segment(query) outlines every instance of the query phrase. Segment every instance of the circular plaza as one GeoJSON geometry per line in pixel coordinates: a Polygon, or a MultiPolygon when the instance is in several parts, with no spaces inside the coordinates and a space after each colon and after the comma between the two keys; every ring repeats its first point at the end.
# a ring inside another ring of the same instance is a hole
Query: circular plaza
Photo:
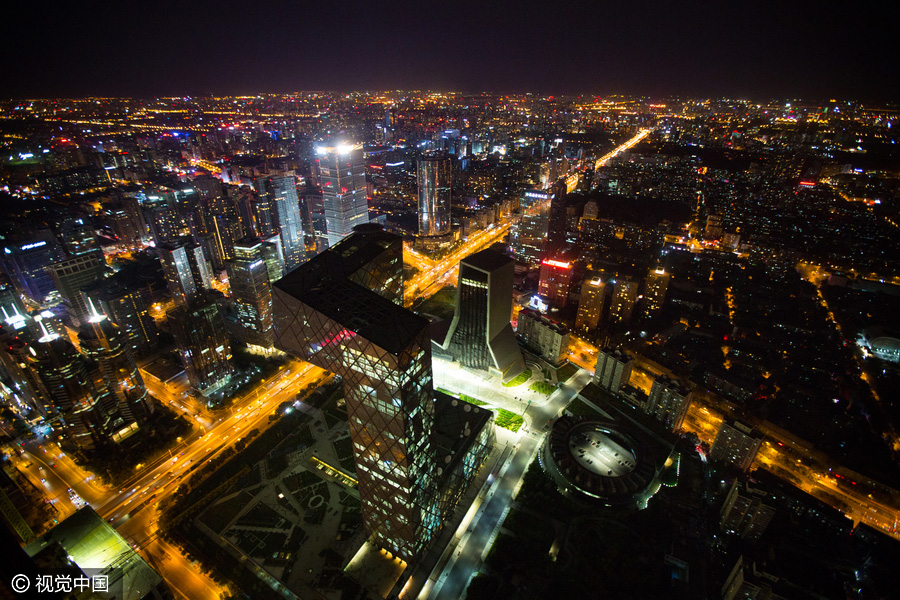
{"type": "Polygon", "coordinates": [[[543,450],[543,465],[555,481],[560,491],[570,497],[610,506],[625,506],[637,502],[647,494],[658,474],[657,461],[647,458],[640,432],[629,431],[622,424],[611,421],[579,417],[563,416],[555,422],[543,450]]]}

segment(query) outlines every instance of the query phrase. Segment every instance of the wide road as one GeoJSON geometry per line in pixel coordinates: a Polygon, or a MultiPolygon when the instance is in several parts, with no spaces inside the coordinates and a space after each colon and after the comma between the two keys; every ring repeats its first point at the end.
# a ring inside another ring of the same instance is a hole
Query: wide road
{"type": "MultiPolygon", "coordinates": [[[[536,455],[546,435],[548,425],[590,380],[591,374],[582,370],[574,375],[545,401],[539,404],[510,400],[512,388],[503,388],[495,377],[497,391],[495,395],[481,394],[485,399],[511,410],[516,407],[511,402],[518,402],[519,412],[524,408],[525,424],[521,430],[508,465],[493,482],[465,533],[461,538],[450,559],[436,578],[436,584],[423,592],[429,598],[441,600],[455,600],[463,596],[470,580],[479,569],[509,509],[521,483],[524,474],[536,455]]],[[[451,371],[445,370],[440,376],[435,372],[435,385],[459,393],[467,393],[461,389],[452,389],[460,380],[454,376],[446,377],[451,371]]]]}
{"type": "Polygon", "coordinates": [[[59,520],[75,511],[81,497],[104,518],[112,522],[117,529],[159,572],[180,598],[192,600],[217,600],[224,590],[181,555],[180,551],[157,537],[157,503],[171,494],[195,469],[236,443],[252,429],[265,430],[270,423],[269,417],[282,402],[294,400],[300,390],[306,386],[326,383],[332,377],[317,367],[300,361],[293,360],[277,373],[235,401],[232,407],[219,413],[217,420],[204,429],[197,430],[151,463],[141,467],[131,479],[115,488],[102,485],[92,474],[78,466],[54,444],[38,440],[25,444],[23,455],[11,457],[36,485],[42,485],[60,512],[59,520]],[[69,494],[69,487],[78,495],[69,494]]]}
{"type": "Polygon", "coordinates": [[[421,271],[407,282],[404,287],[404,303],[407,307],[411,306],[417,297],[431,294],[437,291],[435,284],[447,277],[451,277],[458,268],[459,261],[466,257],[487,247],[503,238],[508,232],[511,226],[511,219],[505,219],[499,224],[493,224],[484,229],[474,233],[458,248],[446,257],[437,262],[432,266],[421,271]]]}
{"type": "MultiPolygon", "coordinates": [[[[764,435],[765,441],[753,465],[767,470],[784,479],[823,502],[840,510],[856,522],[862,522],[900,540],[900,508],[897,504],[898,493],[864,478],[844,468],[808,442],[768,422],[753,422],[754,426],[764,435]],[[874,488],[882,488],[878,498],[873,497],[874,488]],[[843,474],[845,481],[839,481],[835,473],[843,474]],[[848,477],[859,479],[856,483],[846,481],[848,477]]],[[[712,445],[725,415],[740,416],[727,401],[703,389],[697,389],[682,426],[682,430],[695,433],[702,442],[712,445]]],[[[628,383],[649,393],[655,375],[648,361],[635,352],[635,365],[628,383]]],[[[569,359],[579,364],[584,363],[582,355],[595,358],[598,349],[590,344],[573,336],[569,351],[569,359]]]]}

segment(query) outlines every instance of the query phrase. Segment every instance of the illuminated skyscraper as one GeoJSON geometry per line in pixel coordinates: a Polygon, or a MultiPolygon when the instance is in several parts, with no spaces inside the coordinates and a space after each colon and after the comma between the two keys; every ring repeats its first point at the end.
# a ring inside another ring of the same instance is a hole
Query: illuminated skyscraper
{"type": "Polygon", "coordinates": [[[455,313],[443,347],[451,353],[453,358],[465,366],[488,371],[505,379],[509,379],[525,370],[523,358],[510,323],[515,262],[501,253],[488,249],[472,255],[459,262],[459,280],[455,313]]]}
{"type": "Polygon", "coordinates": [[[85,303],[91,302],[98,312],[105,315],[122,330],[129,340],[129,345],[133,353],[144,353],[150,351],[158,342],[159,333],[156,323],[149,313],[143,290],[128,285],[122,276],[127,274],[123,270],[113,276],[82,288],[81,293],[85,303]]]}
{"type": "Polygon", "coordinates": [[[564,362],[570,338],[570,332],[564,326],[549,319],[536,310],[525,309],[519,312],[518,318],[517,335],[525,346],[541,356],[553,365],[559,365],[564,362]]]}
{"type": "Polygon", "coordinates": [[[133,418],[119,410],[117,398],[104,386],[96,384],[89,374],[86,361],[66,338],[51,332],[37,319],[42,334],[35,344],[20,340],[17,349],[28,371],[30,383],[43,404],[43,412],[51,417],[59,415],[65,436],[78,445],[90,449],[98,444],[120,441],[135,431],[133,418]]]}
{"type": "Polygon", "coordinates": [[[235,245],[235,258],[227,263],[234,310],[234,317],[237,322],[236,336],[245,343],[272,349],[274,343],[274,336],[272,316],[272,295],[265,248],[272,246],[258,239],[243,239],[235,245]]]}
{"type": "Polygon", "coordinates": [[[522,194],[520,205],[521,216],[515,231],[513,249],[516,259],[533,264],[539,263],[546,249],[549,223],[550,194],[539,190],[525,190],[522,194]]]}
{"type": "MultiPolygon", "coordinates": [[[[285,272],[289,272],[301,264],[306,259],[304,240],[299,201],[296,188],[296,180],[294,176],[287,177],[270,177],[265,184],[273,204],[281,239],[281,250],[283,255],[285,272]]],[[[363,176],[363,198],[365,198],[364,174],[363,176]]]]}
{"type": "Polygon", "coordinates": [[[79,325],[86,322],[91,317],[80,293],[81,288],[102,278],[107,267],[103,254],[98,250],[75,256],[52,265],[47,268],[61,296],[66,299],[69,307],[69,314],[75,324],[79,325]]]}
{"type": "Polygon", "coordinates": [[[601,318],[605,302],[607,288],[606,283],[600,275],[594,274],[585,277],[582,284],[575,324],[575,329],[583,331],[591,331],[597,327],[601,318]]]}
{"type": "Polygon", "coordinates": [[[126,334],[105,316],[96,312],[91,303],[90,307],[92,315],[88,322],[81,327],[78,336],[82,352],[97,363],[107,388],[117,399],[117,410],[129,424],[133,423],[133,430],[137,429],[136,419],[146,418],[152,411],[144,382],[140,374],[126,334]]]}
{"type": "Polygon", "coordinates": [[[201,245],[187,244],[175,245],[166,243],[157,247],[167,285],[177,305],[181,306],[187,304],[195,298],[205,289],[210,289],[212,276],[210,268],[201,245]]]}
{"type": "Polygon", "coordinates": [[[362,148],[347,146],[317,148],[318,157],[316,161],[320,172],[320,182],[323,192],[323,200],[328,242],[329,246],[333,246],[352,233],[355,226],[369,222],[364,163],[362,148]]]}
{"type": "Polygon", "coordinates": [[[539,285],[539,294],[551,307],[562,308],[567,304],[572,276],[572,263],[553,259],[546,259],[541,262],[539,285]]]}
{"type": "Polygon", "coordinates": [[[611,323],[627,322],[631,319],[634,309],[638,294],[638,283],[625,277],[618,277],[610,281],[614,287],[611,299],[609,313],[609,319],[611,323]]]}
{"type": "Polygon", "coordinates": [[[209,394],[227,383],[234,371],[230,344],[216,297],[212,294],[202,294],[188,305],[182,306],[168,313],[168,323],[176,342],[190,383],[196,389],[209,394]]]}
{"type": "Polygon", "coordinates": [[[662,308],[664,302],[667,289],[671,276],[662,269],[657,269],[649,273],[646,279],[643,297],[644,303],[644,314],[647,316],[652,316],[658,313],[662,308]]]}
{"type": "Polygon", "coordinates": [[[431,346],[427,320],[402,307],[402,239],[372,226],[321,253],[274,284],[276,345],[286,352],[340,374],[343,383],[365,527],[373,542],[408,561],[416,558],[430,542],[441,523],[439,481],[441,473],[432,436],[435,413],[431,366],[431,346]]]}
{"type": "Polygon", "coordinates": [[[417,162],[418,206],[419,228],[417,233],[421,236],[443,236],[450,233],[451,181],[451,169],[450,160],[445,154],[429,154],[419,158],[417,162]]]}
{"type": "Polygon", "coordinates": [[[44,229],[14,241],[4,243],[0,256],[0,264],[18,292],[39,304],[43,303],[47,295],[57,289],[47,267],[64,259],[65,255],[59,243],[48,229],[44,229]]]}

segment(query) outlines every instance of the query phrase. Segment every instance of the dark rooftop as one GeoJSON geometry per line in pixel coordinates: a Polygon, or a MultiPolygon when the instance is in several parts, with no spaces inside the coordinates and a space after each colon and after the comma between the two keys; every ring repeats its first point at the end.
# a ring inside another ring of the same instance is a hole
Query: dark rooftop
{"type": "Polygon", "coordinates": [[[464,258],[461,262],[482,271],[491,272],[515,261],[505,255],[496,251],[490,249],[486,249],[464,258]]]}
{"type": "Polygon", "coordinates": [[[395,355],[407,348],[417,334],[429,326],[428,320],[410,311],[373,291],[347,279],[395,244],[400,244],[400,238],[381,229],[373,227],[360,229],[342,242],[313,258],[276,282],[275,287],[295,298],[350,330],[395,355]]]}

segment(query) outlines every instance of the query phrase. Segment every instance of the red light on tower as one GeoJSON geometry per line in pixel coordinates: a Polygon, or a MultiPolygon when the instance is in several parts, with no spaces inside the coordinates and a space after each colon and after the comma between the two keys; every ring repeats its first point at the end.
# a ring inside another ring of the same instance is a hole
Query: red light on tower
{"type": "Polygon", "coordinates": [[[569,269],[571,268],[571,263],[564,262],[551,259],[546,259],[542,261],[542,264],[558,268],[569,269]]]}

